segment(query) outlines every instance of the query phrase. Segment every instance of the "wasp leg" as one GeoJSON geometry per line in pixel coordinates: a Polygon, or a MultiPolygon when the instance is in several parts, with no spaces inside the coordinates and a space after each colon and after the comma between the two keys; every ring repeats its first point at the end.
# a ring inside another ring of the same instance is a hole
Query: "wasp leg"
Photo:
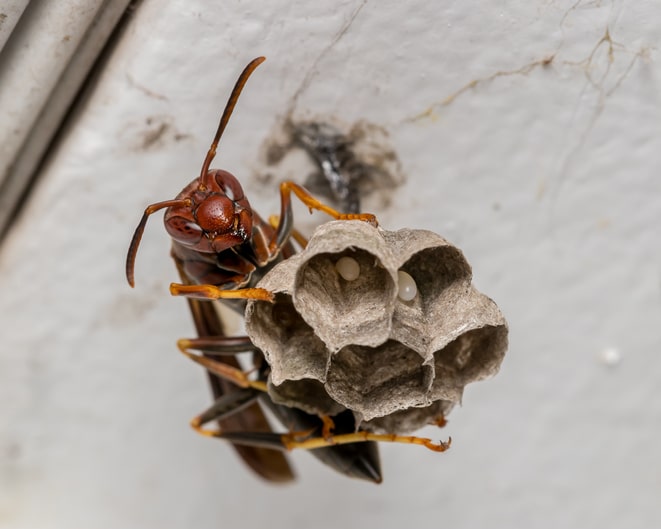
{"type": "MultiPolygon", "coordinates": [[[[291,236],[298,244],[302,249],[306,248],[309,241],[310,240],[306,237],[299,231],[295,227],[291,231],[291,236]]],[[[272,215],[268,219],[269,223],[272,227],[277,229],[280,222],[280,217],[276,215],[272,215]]]]}
{"type": "MultiPolygon", "coordinates": [[[[238,368],[221,361],[215,360],[207,356],[197,355],[191,352],[187,346],[192,342],[194,343],[199,340],[191,340],[183,339],[178,341],[177,345],[180,352],[191,360],[204,367],[209,372],[242,388],[251,388],[260,392],[266,392],[267,389],[266,382],[258,380],[251,380],[247,373],[238,368]]],[[[216,341],[222,349],[222,342],[224,337],[217,337],[216,341]]],[[[230,347],[234,346],[232,337],[230,340],[230,347]]]]}
{"type": "Polygon", "coordinates": [[[431,450],[438,452],[443,452],[449,449],[451,444],[451,437],[445,442],[434,443],[431,439],[412,436],[404,436],[393,434],[377,434],[365,431],[358,431],[358,432],[336,435],[332,435],[327,439],[323,437],[310,437],[306,438],[296,433],[282,435],[282,444],[289,450],[297,448],[311,450],[330,446],[371,441],[410,444],[421,445],[426,447],[431,450]]]}
{"type": "Polygon", "coordinates": [[[279,222],[276,229],[276,233],[269,245],[269,253],[274,256],[279,250],[288,240],[293,230],[293,216],[291,198],[292,192],[310,211],[315,210],[322,211],[337,220],[358,220],[368,222],[375,226],[379,226],[375,215],[367,213],[341,213],[334,209],[324,204],[312,196],[307,190],[291,181],[285,181],[280,184],[281,210],[279,222]]]}
{"type": "Polygon", "coordinates": [[[335,428],[335,424],[332,418],[326,415],[322,415],[320,418],[323,424],[322,429],[322,437],[327,440],[330,440],[332,437],[332,433],[335,428]]]}
{"type": "MultiPolygon", "coordinates": [[[[255,402],[261,393],[253,388],[243,388],[224,395],[219,398],[206,410],[191,420],[191,427],[198,433],[205,436],[224,439],[236,444],[249,446],[281,450],[288,450],[282,441],[283,435],[270,432],[226,432],[219,428],[215,429],[205,429],[202,425],[215,420],[222,420],[240,411],[255,402]]],[[[307,431],[288,434],[296,436],[306,437],[313,434],[315,427],[307,431]]]]}
{"type": "Polygon", "coordinates": [[[170,286],[170,293],[174,296],[183,296],[188,298],[213,300],[220,299],[252,299],[273,302],[274,297],[270,291],[260,288],[248,288],[228,290],[221,289],[213,285],[204,284],[200,285],[186,285],[173,282],[170,286]]]}
{"type": "Polygon", "coordinates": [[[197,351],[201,351],[208,355],[219,356],[230,356],[245,352],[253,352],[259,350],[252,342],[248,336],[238,336],[234,337],[224,336],[206,336],[198,338],[187,338],[178,340],[177,345],[181,351],[192,349],[197,351]]]}
{"type": "Polygon", "coordinates": [[[375,215],[367,213],[342,213],[324,204],[313,196],[304,188],[293,182],[289,181],[285,181],[280,184],[281,205],[286,208],[291,208],[291,193],[293,192],[311,211],[315,209],[326,213],[337,220],[359,220],[368,222],[376,226],[378,223],[375,215]]]}
{"type": "MultiPolygon", "coordinates": [[[[212,406],[191,420],[191,425],[199,434],[209,437],[221,438],[238,444],[284,450],[288,450],[282,441],[283,435],[270,432],[226,432],[221,429],[206,429],[202,427],[207,423],[216,420],[222,420],[241,410],[245,407],[255,402],[262,392],[254,388],[243,388],[222,396],[216,400],[212,406]]],[[[286,434],[298,437],[308,437],[314,432],[316,427],[305,431],[286,434]]]]}
{"type": "MultiPolygon", "coordinates": [[[[220,430],[208,430],[201,427],[206,423],[219,417],[215,413],[226,411],[232,393],[220,399],[208,410],[193,419],[190,423],[198,433],[211,437],[223,438],[237,444],[252,446],[290,450],[296,449],[313,450],[349,444],[369,442],[385,442],[420,445],[437,452],[447,451],[451,445],[451,437],[445,442],[434,443],[431,439],[412,436],[405,436],[393,434],[379,434],[363,431],[335,435],[331,432],[335,425],[330,417],[321,417],[323,425],[321,437],[311,435],[319,429],[315,427],[310,429],[282,434],[259,432],[224,432],[220,430]]],[[[244,390],[257,394],[256,389],[248,388],[244,390]]],[[[240,396],[235,399],[241,400],[240,396]]]]}
{"type": "Polygon", "coordinates": [[[200,414],[192,419],[190,423],[193,428],[199,433],[206,436],[216,437],[222,435],[220,430],[206,430],[202,428],[202,425],[214,420],[222,420],[242,410],[255,402],[261,393],[253,388],[241,388],[221,396],[210,407],[200,414]]]}
{"type": "MultiPolygon", "coordinates": [[[[270,432],[226,432],[219,429],[215,430],[202,428],[202,414],[196,417],[191,421],[191,425],[196,432],[207,437],[212,437],[222,439],[238,445],[277,450],[284,451],[289,451],[288,447],[284,445],[282,439],[284,435],[270,432]]],[[[297,433],[302,436],[309,435],[313,430],[297,433]]],[[[218,406],[226,406],[224,402],[218,406]]]]}
{"type": "Polygon", "coordinates": [[[261,432],[225,432],[218,430],[206,430],[201,427],[204,423],[203,414],[192,420],[191,424],[198,432],[205,436],[222,438],[237,444],[286,450],[290,451],[294,449],[314,450],[343,445],[374,441],[420,445],[436,452],[445,452],[451,447],[451,437],[445,442],[434,443],[431,439],[412,436],[402,436],[394,434],[376,434],[364,431],[360,431],[353,433],[337,435],[331,435],[327,440],[323,437],[310,437],[315,429],[284,434],[280,434],[261,432]]]}
{"type": "MultiPolygon", "coordinates": [[[[217,438],[230,442],[236,447],[285,451],[291,449],[282,441],[286,437],[293,437],[297,439],[308,439],[324,427],[318,417],[305,414],[301,411],[276,405],[268,400],[262,400],[274,411],[285,411],[296,419],[290,427],[301,429],[284,435],[271,432],[244,430],[226,431],[222,429],[207,429],[202,427],[217,418],[218,413],[223,419],[232,413],[235,407],[241,406],[255,395],[260,396],[255,390],[249,388],[237,390],[245,393],[241,396],[218,399],[214,405],[191,421],[191,426],[199,433],[205,436],[217,438]]],[[[311,453],[323,462],[342,474],[380,484],[382,479],[376,443],[368,441],[335,446],[331,444],[318,448],[311,453]]],[[[342,428],[342,417],[336,417],[340,422],[338,428],[342,428]]]]}
{"type": "Polygon", "coordinates": [[[442,414],[433,419],[430,423],[432,425],[442,428],[446,426],[448,422],[444,415],[442,414]]]}

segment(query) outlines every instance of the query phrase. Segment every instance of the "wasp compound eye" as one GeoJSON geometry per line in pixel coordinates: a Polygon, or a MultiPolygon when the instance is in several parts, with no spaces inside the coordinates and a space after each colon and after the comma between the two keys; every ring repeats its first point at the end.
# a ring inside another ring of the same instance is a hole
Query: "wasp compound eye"
{"type": "Polygon", "coordinates": [[[165,223],[166,229],[169,235],[175,240],[185,245],[190,246],[197,244],[201,239],[203,235],[203,229],[198,224],[191,220],[180,216],[168,217],[165,223]]]}

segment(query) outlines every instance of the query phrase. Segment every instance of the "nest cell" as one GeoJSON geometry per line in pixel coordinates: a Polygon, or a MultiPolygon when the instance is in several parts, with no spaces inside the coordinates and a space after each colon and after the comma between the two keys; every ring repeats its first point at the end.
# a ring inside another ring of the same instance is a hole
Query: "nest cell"
{"type": "Polygon", "coordinates": [[[332,357],[326,381],[326,389],[333,398],[347,408],[357,413],[366,420],[389,414],[402,409],[429,404],[428,393],[434,371],[431,366],[423,364],[423,360],[416,352],[396,341],[390,340],[378,347],[347,346],[332,357]]]}
{"type": "Polygon", "coordinates": [[[269,391],[273,401],[313,413],[332,415],[348,410],[354,413],[357,423],[368,430],[396,433],[412,431],[445,415],[460,401],[466,384],[496,374],[507,348],[507,323],[495,303],[471,285],[471,269],[460,250],[432,232],[406,229],[391,233],[358,221],[336,221],[320,226],[302,252],[278,264],[257,285],[276,293],[275,302],[249,301],[246,313],[246,328],[255,345],[262,349],[270,366],[269,391]]]}

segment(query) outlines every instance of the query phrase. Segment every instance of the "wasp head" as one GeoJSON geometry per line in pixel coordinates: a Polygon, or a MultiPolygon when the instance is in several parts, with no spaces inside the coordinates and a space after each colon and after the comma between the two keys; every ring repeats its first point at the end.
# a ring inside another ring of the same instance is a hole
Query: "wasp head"
{"type": "Polygon", "coordinates": [[[208,172],[203,183],[197,178],[176,197],[180,204],[168,208],[164,218],[166,230],[175,241],[190,249],[204,253],[219,253],[227,249],[248,242],[252,235],[252,210],[239,182],[231,173],[223,170],[213,170],[208,172]]]}
{"type": "Polygon", "coordinates": [[[153,204],[147,207],[130,243],[126,261],[126,276],[129,284],[134,287],[134,267],[137,251],[149,216],[157,211],[166,208],[165,223],[166,229],[174,241],[189,249],[203,253],[218,253],[249,241],[252,236],[253,217],[251,208],[237,179],[227,171],[219,170],[209,170],[210,165],[215,156],[219,141],[228,122],[238,98],[248,78],[257,66],[264,61],[264,57],[258,57],[249,63],[238,78],[220,120],[217,131],[203,164],[200,175],[179,194],[176,199],[153,204]]]}

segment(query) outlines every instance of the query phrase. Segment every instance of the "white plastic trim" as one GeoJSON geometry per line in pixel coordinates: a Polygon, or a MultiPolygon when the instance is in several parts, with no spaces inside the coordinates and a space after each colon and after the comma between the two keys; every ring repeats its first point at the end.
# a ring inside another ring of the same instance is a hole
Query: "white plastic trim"
{"type": "Polygon", "coordinates": [[[0,10],[0,51],[2,49],[12,33],[15,27],[28,4],[30,0],[6,0],[3,7],[0,10]]]}
{"type": "Polygon", "coordinates": [[[22,193],[46,148],[65,115],[66,111],[128,3],[128,0],[67,0],[32,2],[26,7],[26,2],[11,2],[5,22],[14,27],[10,35],[0,27],[0,39],[5,39],[6,43],[0,52],[0,155],[0,232],[22,193]]]}

